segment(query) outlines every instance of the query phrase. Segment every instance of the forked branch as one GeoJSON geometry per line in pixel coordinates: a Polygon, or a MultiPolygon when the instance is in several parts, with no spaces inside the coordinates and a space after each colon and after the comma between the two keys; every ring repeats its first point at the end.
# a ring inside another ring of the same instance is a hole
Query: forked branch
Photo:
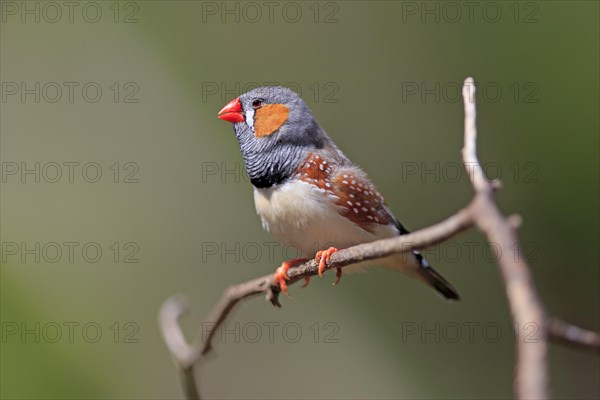
{"type": "MultiPolygon", "coordinates": [[[[469,228],[476,227],[484,234],[489,242],[495,244],[499,249],[498,265],[501,272],[514,325],[518,329],[537,324],[537,337],[518,341],[516,348],[517,356],[514,389],[516,399],[548,399],[548,340],[600,353],[600,334],[588,331],[547,315],[539,298],[528,267],[519,249],[516,231],[520,222],[520,216],[502,216],[495,202],[494,191],[500,188],[500,182],[486,179],[477,156],[476,146],[477,140],[475,94],[475,85],[472,78],[466,78],[463,87],[464,109],[465,113],[464,132],[463,162],[475,191],[474,197],[470,204],[442,222],[409,234],[359,245],[334,253],[326,265],[326,269],[341,268],[364,261],[378,259],[394,254],[406,253],[416,249],[422,249],[443,242],[469,228]]],[[[280,289],[273,283],[275,275],[271,274],[227,288],[203,324],[203,328],[210,327],[205,338],[206,329],[201,329],[191,344],[187,343],[177,321],[188,309],[180,297],[169,298],[163,305],[160,312],[160,325],[162,334],[176,364],[180,370],[186,395],[190,399],[200,399],[198,368],[212,348],[212,341],[221,326],[240,300],[263,293],[273,305],[280,307],[279,297],[280,289]]],[[[318,273],[318,264],[313,259],[288,271],[289,285],[318,273]]]]}

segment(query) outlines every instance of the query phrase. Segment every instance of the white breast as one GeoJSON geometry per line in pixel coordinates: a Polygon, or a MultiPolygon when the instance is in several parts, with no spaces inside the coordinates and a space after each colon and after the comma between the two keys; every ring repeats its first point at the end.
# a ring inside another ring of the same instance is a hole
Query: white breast
{"type": "Polygon", "coordinates": [[[340,207],[334,203],[336,198],[310,184],[299,181],[293,181],[266,189],[254,189],[254,196],[256,208],[262,220],[263,227],[283,243],[298,248],[304,257],[313,257],[317,251],[331,247],[344,248],[382,238],[394,236],[398,234],[395,226],[378,226],[373,234],[361,228],[340,214],[340,207]]]}

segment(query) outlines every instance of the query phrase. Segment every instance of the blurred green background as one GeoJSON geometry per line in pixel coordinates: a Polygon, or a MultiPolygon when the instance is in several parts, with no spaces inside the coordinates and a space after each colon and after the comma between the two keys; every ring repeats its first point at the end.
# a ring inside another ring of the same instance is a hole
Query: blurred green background
{"type": "MultiPolygon", "coordinates": [[[[67,6],[45,2],[2,2],[1,38],[1,152],[3,175],[1,194],[1,397],[8,399],[56,398],[181,399],[178,377],[157,329],[157,312],[163,300],[175,293],[187,294],[193,311],[182,323],[190,338],[226,286],[268,273],[294,251],[272,246],[273,239],[262,230],[252,202],[252,189],[240,168],[241,157],[230,125],[216,118],[217,110],[246,87],[267,82],[285,84],[299,90],[321,124],[351,159],[366,169],[400,220],[412,230],[443,220],[468,201],[473,192],[465,177],[455,179],[462,143],[462,102],[456,91],[464,78],[473,75],[481,89],[478,93],[479,154],[490,175],[503,177],[504,189],[497,195],[502,210],[525,218],[520,233],[542,299],[551,313],[587,328],[600,330],[599,277],[599,7],[596,1],[479,2],[471,12],[463,3],[362,1],[253,3],[181,1],[77,2],[70,18],[67,6]],[[20,173],[39,164],[39,176],[20,173]],[[63,175],[55,180],[57,163],[63,175]]],[[[464,296],[461,302],[449,305],[424,287],[391,271],[375,269],[366,274],[346,275],[340,286],[332,288],[333,273],[303,289],[295,286],[279,311],[257,298],[242,304],[228,324],[229,333],[217,343],[214,360],[203,367],[203,393],[210,398],[511,398],[515,341],[500,276],[479,233],[469,232],[425,254],[464,296]]],[[[596,355],[552,345],[550,351],[551,392],[555,398],[599,398],[600,363],[596,355]]]]}

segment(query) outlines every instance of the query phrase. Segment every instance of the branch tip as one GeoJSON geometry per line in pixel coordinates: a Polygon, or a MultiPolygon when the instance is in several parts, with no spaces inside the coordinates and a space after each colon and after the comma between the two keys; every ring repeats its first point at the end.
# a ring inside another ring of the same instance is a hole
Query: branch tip
{"type": "Polygon", "coordinates": [[[515,230],[519,229],[522,225],[523,223],[523,219],[521,215],[517,214],[512,214],[507,218],[507,222],[512,229],[515,230]]]}

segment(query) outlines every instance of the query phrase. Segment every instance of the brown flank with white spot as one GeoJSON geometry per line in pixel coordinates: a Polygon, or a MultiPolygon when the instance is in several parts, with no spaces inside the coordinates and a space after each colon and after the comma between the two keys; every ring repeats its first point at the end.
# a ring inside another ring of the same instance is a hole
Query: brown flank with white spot
{"type": "Polygon", "coordinates": [[[343,168],[333,172],[330,162],[311,152],[296,174],[299,180],[312,185],[328,194],[336,197],[335,203],[343,208],[342,215],[372,234],[375,224],[386,225],[393,223],[392,217],[385,207],[384,199],[370,182],[358,176],[353,172],[343,168]]]}

